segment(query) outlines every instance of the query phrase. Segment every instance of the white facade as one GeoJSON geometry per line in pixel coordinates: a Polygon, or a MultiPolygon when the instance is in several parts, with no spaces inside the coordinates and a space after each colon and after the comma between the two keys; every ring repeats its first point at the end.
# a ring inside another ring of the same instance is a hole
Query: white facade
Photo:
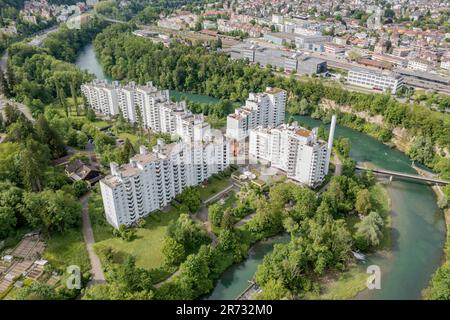
{"type": "Polygon", "coordinates": [[[194,115],[188,110],[184,101],[178,102],[173,102],[169,100],[169,90],[159,90],[150,82],[143,86],[139,86],[132,82],[125,86],[121,86],[116,82],[109,84],[103,81],[95,81],[91,83],[82,85],[81,89],[92,109],[99,113],[112,116],[121,114],[127,120],[132,123],[138,122],[141,116],[143,126],[157,132],[175,134],[183,138],[191,138],[194,133],[194,127],[205,127],[203,115],[194,115]]]}
{"type": "Polygon", "coordinates": [[[394,94],[403,84],[403,77],[394,75],[391,73],[382,73],[372,70],[359,68],[355,68],[350,70],[348,74],[347,81],[350,84],[367,88],[371,89],[380,90],[384,91],[389,90],[394,94]]]}
{"type": "Polygon", "coordinates": [[[276,127],[284,122],[287,92],[283,90],[275,88],[266,88],[265,93],[250,93],[245,105],[235,110],[235,113],[228,116],[227,121],[226,135],[230,138],[239,141],[248,137],[248,131],[259,126],[265,127],[276,127]]]}
{"type": "Polygon", "coordinates": [[[141,147],[140,153],[131,158],[129,163],[121,166],[111,162],[111,174],[100,181],[101,192],[107,221],[116,228],[123,224],[129,225],[148,215],[149,213],[167,206],[174,197],[188,187],[197,185],[212,175],[226,169],[229,164],[229,153],[230,147],[228,141],[222,138],[215,138],[205,133],[202,140],[187,142],[183,141],[166,145],[161,139],[150,153],[145,147],[141,147]]]}
{"type": "Polygon", "coordinates": [[[408,63],[407,68],[411,70],[416,70],[426,72],[430,70],[430,66],[428,62],[420,60],[414,59],[413,60],[409,60],[408,63]]]}
{"type": "MultiPolygon", "coordinates": [[[[250,136],[249,153],[250,159],[266,162],[275,168],[285,171],[288,178],[292,179],[309,186],[314,187],[322,182],[328,172],[330,153],[326,142],[318,140],[315,130],[311,131],[305,129],[298,126],[295,122],[293,125],[282,124],[276,128],[264,128],[260,127],[250,130],[250,136]]],[[[332,143],[334,133],[335,117],[330,134],[330,140],[332,143]]],[[[331,142],[330,148],[333,146],[331,142]]]]}
{"type": "Polygon", "coordinates": [[[441,67],[442,68],[450,71],[450,60],[442,60],[440,65],[441,67]]]}

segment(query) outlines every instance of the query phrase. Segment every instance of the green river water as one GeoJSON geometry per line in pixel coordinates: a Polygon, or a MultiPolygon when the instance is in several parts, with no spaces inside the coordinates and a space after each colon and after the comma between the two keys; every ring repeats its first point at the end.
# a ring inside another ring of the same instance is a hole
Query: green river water
{"type": "MultiPolygon", "coordinates": [[[[376,264],[381,268],[381,290],[365,290],[358,295],[356,299],[420,299],[422,290],[427,287],[431,276],[441,262],[445,237],[445,225],[442,212],[437,208],[435,196],[431,188],[423,184],[395,180],[386,187],[391,198],[392,216],[392,250],[387,254],[378,254],[368,258],[367,265],[376,264]]],[[[406,155],[399,151],[388,147],[380,142],[366,135],[345,127],[337,126],[336,137],[347,137],[352,141],[351,157],[358,162],[369,162],[380,168],[411,173],[415,172],[411,167],[411,161],[406,155]]],[[[234,299],[247,287],[263,257],[273,249],[274,243],[284,242],[288,241],[288,237],[284,235],[257,244],[250,250],[249,257],[244,261],[228,269],[218,281],[214,289],[207,299],[234,299]]],[[[88,45],[80,53],[76,61],[76,65],[93,73],[100,79],[107,79],[97,59],[92,45],[88,45]]],[[[189,99],[201,103],[218,101],[217,99],[199,95],[171,91],[171,94],[178,98],[184,95],[189,99]]],[[[296,116],[297,120],[312,127],[322,125],[321,121],[308,117],[296,116]]]]}

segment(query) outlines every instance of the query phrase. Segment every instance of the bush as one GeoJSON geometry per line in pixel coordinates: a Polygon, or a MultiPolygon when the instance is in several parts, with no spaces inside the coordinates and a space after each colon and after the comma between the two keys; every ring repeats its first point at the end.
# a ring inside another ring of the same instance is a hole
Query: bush
{"type": "Polygon", "coordinates": [[[88,183],[82,180],[77,180],[79,181],[75,181],[72,185],[72,188],[75,196],[79,198],[85,194],[89,191],[89,187],[88,183]]]}
{"type": "Polygon", "coordinates": [[[136,230],[132,228],[128,227],[124,225],[120,225],[119,229],[114,229],[113,231],[113,235],[122,239],[122,240],[130,242],[130,241],[134,240],[134,239],[136,235],[136,230]]]}

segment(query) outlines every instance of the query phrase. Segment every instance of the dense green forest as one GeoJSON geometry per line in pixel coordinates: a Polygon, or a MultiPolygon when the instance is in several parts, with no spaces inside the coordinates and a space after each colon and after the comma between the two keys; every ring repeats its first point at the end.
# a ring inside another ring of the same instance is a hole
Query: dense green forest
{"type": "MultiPolygon", "coordinates": [[[[81,205],[78,198],[89,190],[87,183],[83,181],[74,182],[68,178],[63,168],[54,165],[54,160],[67,155],[67,146],[84,148],[88,140],[87,136],[81,129],[85,123],[90,123],[89,116],[79,98],[79,85],[94,78],[69,62],[83,44],[91,40],[104,26],[102,21],[93,19],[80,30],[62,28],[51,36],[41,48],[22,43],[13,44],[8,49],[9,56],[6,73],[0,76],[1,91],[7,96],[26,103],[31,109],[35,121],[28,120],[15,106],[6,104],[3,116],[0,112],[0,133],[5,139],[0,145],[0,241],[5,240],[8,246],[25,233],[31,230],[40,230],[51,250],[55,250],[55,239],[63,238],[68,247],[64,249],[65,257],[50,254],[51,268],[61,274],[65,272],[67,266],[73,264],[81,265],[83,275],[82,280],[84,284],[89,277],[89,263],[84,260],[84,244],[80,247],[75,244],[80,239],[81,205]]],[[[64,285],[53,287],[37,282],[19,291],[18,298],[26,299],[30,296],[37,296],[54,299],[73,299],[79,294],[80,290],[68,290],[64,285]]],[[[101,144],[111,143],[111,138],[107,139],[97,128],[95,139],[101,144]]],[[[95,130],[87,130],[91,135],[95,130]]]]}
{"type": "Polygon", "coordinates": [[[77,52],[81,47],[92,40],[95,35],[105,26],[104,21],[94,17],[81,30],[69,29],[65,26],[61,27],[58,32],[52,33],[44,42],[42,48],[32,46],[21,42],[11,45],[8,49],[9,56],[7,70],[4,75],[0,74],[3,90],[7,97],[13,97],[24,102],[31,108],[32,112],[43,112],[45,105],[57,100],[63,104],[65,97],[78,95],[81,84],[92,79],[91,75],[70,63],[74,60],[77,52]]]}

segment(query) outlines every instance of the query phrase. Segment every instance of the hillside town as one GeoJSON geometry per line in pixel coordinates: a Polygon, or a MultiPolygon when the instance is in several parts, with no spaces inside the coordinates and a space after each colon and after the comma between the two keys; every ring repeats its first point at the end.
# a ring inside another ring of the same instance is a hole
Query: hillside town
{"type": "Polygon", "coordinates": [[[315,1],[259,1],[250,3],[246,1],[230,1],[218,4],[212,4],[200,14],[181,12],[159,19],[160,32],[165,29],[176,30],[193,30],[208,37],[219,38],[229,36],[240,37],[241,41],[223,50],[236,59],[247,59],[252,63],[276,68],[279,72],[324,76],[341,79],[342,73],[349,74],[348,83],[353,86],[395,93],[403,86],[424,89],[433,89],[448,94],[450,70],[449,5],[447,1],[418,2],[402,1],[390,1],[381,6],[375,5],[373,1],[354,1],[341,2],[315,1]],[[355,73],[359,74],[359,81],[354,77],[355,73]]]}

